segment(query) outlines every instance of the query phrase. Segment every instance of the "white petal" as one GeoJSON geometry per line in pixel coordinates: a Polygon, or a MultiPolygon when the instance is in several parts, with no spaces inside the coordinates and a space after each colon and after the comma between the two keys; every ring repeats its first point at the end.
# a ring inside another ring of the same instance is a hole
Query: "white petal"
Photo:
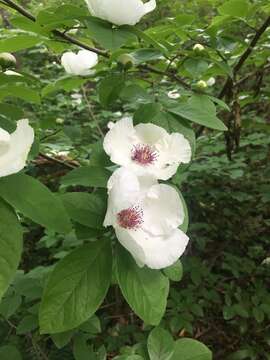
{"type": "Polygon", "coordinates": [[[133,173],[124,168],[120,168],[116,170],[110,178],[107,185],[108,189],[108,204],[107,213],[104,222],[104,226],[116,225],[116,217],[118,213],[122,210],[127,209],[137,204],[139,200],[141,195],[140,190],[140,184],[137,176],[133,173]]]}
{"type": "Polygon", "coordinates": [[[143,247],[140,245],[145,241],[147,241],[147,236],[143,231],[139,230],[135,230],[131,231],[118,227],[115,229],[116,235],[116,236],[121,244],[129,251],[137,263],[140,267],[144,265],[145,263],[145,255],[143,247]]]}
{"type": "Polygon", "coordinates": [[[161,141],[165,141],[162,139],[166,139],[170,136],[169,135],[165,129],[156,125],[150,123],[144,124],[143,123],[136,126],[135,125],[136,134],[138,138],[142,144],[146,144],[152,146],[161,141]]]}
{"type": "Polygon", "coordinates": [[[145,4],[140,0],[85,0],[92,15],[108,21],[114,24],[119,25],[134,25],[147,13],[155,9],[156,4],[154,0],[150,0],[149,2],[145,4]]]}
{"type": "Polygon", "coordinates": [[[96,53],[86,50],[81,50],[76,54],[72,52],[67,52],[63,54],[61,59],[61,63],[67,73],[73,75],[87,76],[91,73],[90,69],[94,67],[98,62],[98,57],[96,53]]]}
{"type": "Polygon", "coordinates": [[[170,163],[174,162],[175,163],[189,163],[191,160],[192,153],[191,146],[189,142],[182,134],[178,133],[173,133],[171,134],[169,150],[169,155],[168,157],[170,161],[170,163]]]}
{"type": "Polygon", "coordinates": [[[113,174],[110,178],[107,185],[108,191],[108,204],[106,216],[104,222],[104,226],[116,226],[117,214],[121,211],[129,208],[135,206],[141,206],[142,200],[153,184],[157,184],[157,180],[153,177],[138,177],[132,172],[125,168],[118,168],[113,174]]]}
{"type": "Polygon", "coordinates": [[[151,187],[146,197],[143,202],[143,217],[144,221],[142,225],[143,229],[148,232],[156,236],[163,235],[170,233],[177,228],[183,223],[184,219],[184,208],[180,197],[176,190],[171,186],[163,184],[159,184],[151,187]]]}
{"type": "Polygon", "coordinates": [[[0,154],[0,177],[1,177],[16,173],[23,169],[26,163],[27,157],[29,153],[34,140],[34,132],[32,127],[28,124],[28,120],[24,119],[17,122],[17,129],[10,136],[9,150],[1,156],[0,154]]]}
{"type": "Polygon", "coordinates": [[[192,156],[192,152],[191,147],[189,142],[182,134],[178,133],[172,133],[169,138],[163,139],[167,141],[159,142],[156,146],[157,150],[158,148],[159,155],[157,159],[157,163],[154,172],[156,177],[162,180],[167,180],[173,176],[176,172],[178,167],[181,163],[189,163],[192,156]]]}
{"type": "Polygon", "coordinates": [[[144,14],[146,14],[153,11],[156,7],[156,0],[152,0],[148,1],[148,2],[144,4],[144,14]]]}
{"type": "Polygon", "coordinates": [[[103,146],[105,151],[110,157],[111,161],[119,165],[123,166],[127,166],[131,161],[131,157],[133,145],[133,141],[135,134],[135,129],[134,131],[133,123],[131,118],[123,118],[116,123],[113,128],[109,130],[104,139],[103,146]]]}
{"type": "Polygon", "coordinates": [[[132,255],[139,266],[145,265],[150,268],[155,269],[160,269],[165,268],[175,263],[184,252],[189,241],[187,235],[177,228],[173,232],[166,236],[161,237],[157,236],[152,236],[148,233],[140,229],[136,230],[127,230],[119,228],[116,228],[116,235],[119,241],[132,255]]]}
{"type": "Polygon", "coordinates": [[[4,129],[0,128],[0,156],[2,156],[7,153],[8,150],[10,146],[10,134],[6,131],[4,129]]]}
{"type": "Polygon", "coordinates": [[[172,265],[181,257],[184,252],[189,241],[189,239],[185,233],[178,229],[176,229],[167,237],[157,237],[149,238],[147,244],[147,248],[148,249],[144,248],[145,255],[146,253],[145,262],[146,266],[153,269],[162,269],[172,265]]]}

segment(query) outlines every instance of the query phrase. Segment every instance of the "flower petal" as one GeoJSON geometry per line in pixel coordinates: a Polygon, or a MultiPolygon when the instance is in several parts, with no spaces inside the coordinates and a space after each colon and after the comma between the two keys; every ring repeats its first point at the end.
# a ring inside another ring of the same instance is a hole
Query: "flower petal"
{"type": "Polygon", "coordinates": [[[116,25],[134,25],[140,21],[141,17],[153,10],[154,10],[156,4],[154,0],[150,0],[150,2],[146,4],[143,3],[142,0],[128,0],[128,2],[125,0],[85,0],[92,15],[108,21],[116,25]]]}
{"type": "Polygon", "coordinates": [[[127,117],[118,121],[109,132],[105,135],[103,146],[105,151],[110,157],[111,161],[119,165],[123,166],[127,166],[131,161],[131,154],[133,146],[133,139],[135,135],[135,131],[133,127],[133,123],[131,118],[127,117]]]}
{"type": "Polygon", "coordinates": [[[116,219],[117,215],[121,210],[126,209],[133,206],[139,201],[140,195],[140,184],[138,179],[136,175],[124,168],[120,168],[116,170],[110,178],[107,185],[108,189],[108,204],[107,213],[104,222],[104,226],[116,225],[116,219]]]}
{"type": "Polygon", "coordinates": [[[143,123],[136,126],[135,125],[136,134],[138,138],[141,142],[143,144],[147,144],[151,146],[152,144],[152,146],[161,141],[165,138],[166,139],[168,139],[169,135],[165,129],[156,125],[150,123],[144,124],[143,123]]]}
{"type": "Polygon", "coordinates": [[[116,235],[119,241],[132,255],[139,266],[145,265],[153,269],[163,269],[175,263],[184,252],[189,241],[189,239],[185,233],[178,229],[175,230],[167,236],[160,237],[158,236],[152,236],[141,229],[135,230],[127,230],[119,228],[116,228],[116,235]]]}
{"type": "Polygon", "coordinates": [[[156,269],[162,269],[172,265],[181,257],[184,252],[189,241],[188,237],[185,233],[178,229],[176,229],[167,237],[150,237],[147,241],[147,248],[144,248],[145,258],[145,263],[149,268],[156,269]]]}
{"type": "Polygon", "coordinates": [[[24,119],[17,122],[17,129],[10,136],[10,142],[8,150],[1,156],[0,154],[0,177],[5,176],[16,173],[23,169],[26,163],[27,157],[33,143],[34,139],[34,133],[33,128],[29,125],[28,120],[24,119]]]}
{"type": "Polygon", "coordinates": [[[144,221],[142,226],[144,230],[156,236],[168,234],[174,230],[182,224],[184,220],[184,208],[181,200],[179,195],[175,189],[171,186],[163,184],[159,184],[151,187],[145,198],[143,202],[143,219],[144,221]]]}
{"type": "Polygon", "coordinates": [[[148,1],[148,2],[144,4],[144,14],[146,14],[153,11],[156,7],[156,0],[152,0],[148,1]]]}
{"type": "Polygon", "coordinates": [[[139,229],[140,230],[135,230],[131,231],[124,229],[120,227],[115,227],[116,236],[121,244],[129,251],[135,260],[137,264],[141,267],[144,266],[145,262],[145,255],[144,250],[141,244],[145,241],[147,241],[147,234],[139,229]]]}

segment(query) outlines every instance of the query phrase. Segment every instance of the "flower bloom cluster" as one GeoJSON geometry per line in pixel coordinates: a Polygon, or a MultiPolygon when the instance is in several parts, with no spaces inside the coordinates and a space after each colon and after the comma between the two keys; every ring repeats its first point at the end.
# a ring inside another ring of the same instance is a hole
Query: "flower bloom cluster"
{"type": "Polygon", "coordinates": [[[29,153],[34,140],[34,132],[32,128],[29,124],[27,119],[17,121],[17,129],[11,134],[4,130],[5,129],[0,128],[0,177],[4,177],[9,175],[14,174],[20,171],[24,168],[29,153]]]}
{"type": "Polygon", "coordinates": [[[103,144],[105,152],[110,156],[111,161],[121,166],[113,174],[108,182],[108,205],[107,212],[104,222],[104,226],[113,226],[119,241],[132,255],[139,266],[147,266],[153,269],[160,269],[172,265],[184,252],[189,240],[186,234],[178,228],[184,223],[184,207],[178,192],[174,187],[164,184],[160,184],[158,180],[167,180],[173,176],[181,163],[188,163],[191,159],[191,147],[187,139],[181,133],[174,133],[170,134],[164,129],[151,123],[134,126],[131,118],[123,118],[115,124],[110,126],[110,129],[106,135],[103,144]]]}

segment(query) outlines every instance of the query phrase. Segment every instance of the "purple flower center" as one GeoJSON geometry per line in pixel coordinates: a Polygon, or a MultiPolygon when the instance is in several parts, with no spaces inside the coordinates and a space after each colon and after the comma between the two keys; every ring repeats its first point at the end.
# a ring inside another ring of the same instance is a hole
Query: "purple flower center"
{"type": "Polygon", "coordinates": [[[138,229],[143,222],[143,211],[140,207],[136,206],[123,210],[117,214],[117,221],[118,223],[122,228],[131,230],[134,229],[138,229]]]}
{"type": "Polygon", "coordinates": [[[132,160],[139,164],[143,166],[145,166],[153,164],[156,160],[158,156],[158,153],[152,147],[148,145],[138,144],[137,146],[136,144],[132,150],[132,160]]]}

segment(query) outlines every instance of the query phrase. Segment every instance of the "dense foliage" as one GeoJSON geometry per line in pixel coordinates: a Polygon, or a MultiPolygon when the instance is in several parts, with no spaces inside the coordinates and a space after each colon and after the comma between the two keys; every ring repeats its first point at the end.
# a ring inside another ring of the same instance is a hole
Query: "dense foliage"
{"type": "Polygon", "coordinates": [[[2,24],[0,31],[0,127],[10,133],[14,131],[18,120],[27,118],[35,131],[35,141],[32,147],[27,167],[21,172],[0,178],[0,360],[43,359],[195,360],[216,360],[270,359],[270,300],[269,215],[270,211],[269,158],[270,10],[269,0],[233,0],[159,1],[156,9],[135,26],[117,27],[90,16],[84,2],[62,1],[60,5],[51,0],[15,2],[4,0],[0,2],[2,24]],[[169,268],[158,270],[138,267],[130,255],[117,241],[113,230],[102,227],[107,202],[106,183],[115,167],[102,149],[102,140],[108,129],[108,123],[117,121],[127,115],[132,116],[135,124],[151,122],[173,132],[183,133],[192,146],[193,156],[191,164],[182,164],[170,182],[184,197],[189,210],[181,229],[188,232],[190,241],[184,257],[169,268]],[[76,51],[81,48],[91,49],[99,54],[99,62],[89,76],[68,75],[61,64],[61,55],[66,51],[76,51]],[[15,56],[15,61],[1,58],[1,54],[9,52],[15,56]]]}

